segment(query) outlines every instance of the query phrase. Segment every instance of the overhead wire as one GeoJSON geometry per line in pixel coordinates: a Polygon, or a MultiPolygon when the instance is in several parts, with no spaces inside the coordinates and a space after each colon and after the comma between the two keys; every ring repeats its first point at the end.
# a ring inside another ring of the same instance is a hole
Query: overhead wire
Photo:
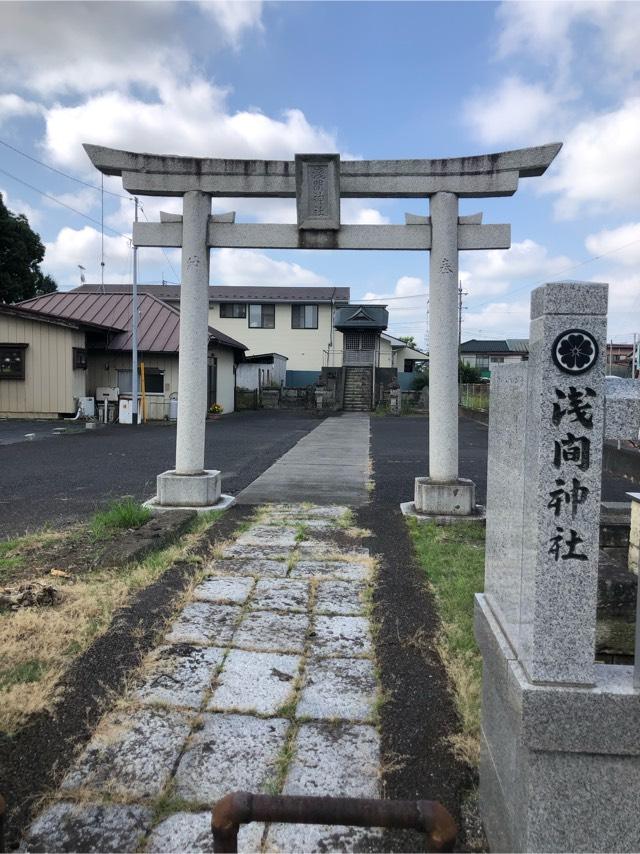
{"type": "MultiPolygon", "coordinates": [[[[21,150],[2,139],[0,139],[1,144],[22,156],[44,167],[57,174],[95,190],[100,192],[101,188],[91,183],[78,178],[52,166],[44,162],[21,150]]],[[[115,197],[134,201],[131,196],[104,189],[104,192],[115,197]]]]}

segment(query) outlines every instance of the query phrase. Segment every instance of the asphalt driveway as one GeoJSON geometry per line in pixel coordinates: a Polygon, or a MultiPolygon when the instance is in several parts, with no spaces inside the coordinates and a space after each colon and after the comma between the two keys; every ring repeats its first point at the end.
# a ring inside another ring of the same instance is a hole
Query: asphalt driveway
{"type": "MultiPolygon", "coordinates": [[[[143,501],[155,494],[156,475],[172,468],[175,460],[175,425],[166,422],[152,423],[134,428],[124,425],[110,425],[95,431],[84,430],[60,436],[51,435],[51,424],[40,424],[40,434],[35,441],[14,441],[26,432],[36,432],[37,423],[14,425],[4,421],[0,427],[0,436],[13,437],[13,442],[0,445],[0,539],[35,530],[47,524],[55,527],[85,518],[110,500],[127,495],[143,501]]],[[[307,412],[249,411],[229,415],[207,423],[205,465],[222,471],[223,491],[234,495],[247,486],[322,420],[307,412]]]]}

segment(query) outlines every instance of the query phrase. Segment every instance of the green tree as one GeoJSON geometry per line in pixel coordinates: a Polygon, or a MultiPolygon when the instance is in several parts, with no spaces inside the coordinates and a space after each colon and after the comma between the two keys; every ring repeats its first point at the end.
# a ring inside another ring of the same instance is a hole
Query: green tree
{"type": "Polygon", "coordinates": [[[26,217],[21,214],[15,214],[8,210],[0,193],[0,302],[13,303],[46,293],[57,290],[57,284],[51,277],[42,273],[40,265],[44,257],[45,249],[38,234],[32,230],[26,217]]]}
{"type": "Polygon", "coordinates": [[[422,390],[424,387],[429,385],[429,372],[428,367],[424,366],[415,371],[414,376],[412,380],[411,387],[414,390],[422,390]]]}
{"type": "Polygon", "coordinates": [[[403,341],[407,346],[413,348],[417,348],[417,344],[413,335],[406,335],[404,336],[399,336],[399,340],[403,341]]]}
{"type": "Polygon", "coordinates": [[[481,372],[475,367],[473,367],[462,361],[459,361],[459,383],[464,384],[480,383],[482,379],[481,372]]]}

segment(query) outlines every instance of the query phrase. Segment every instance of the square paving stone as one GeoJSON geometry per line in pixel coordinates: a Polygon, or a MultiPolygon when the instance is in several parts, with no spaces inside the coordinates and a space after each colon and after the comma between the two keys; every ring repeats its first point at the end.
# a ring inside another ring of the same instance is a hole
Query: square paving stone
{"type": "Polygon", "coordinates": [[[287,559],[293,548],[292,546],[278,546],[247,544],[235,543],[224,548],[222,552],[222,558],[229,558],[262,559],[273,560],[279,558],[287,559]]]}
{"type": "Polygon", "coordinates": [[[366,584],[352,581],[348,582],[340,579],[327,579],[321,581],[317,586],[315,608],[318,613],[341,615],[361,615],[364,611],[363,595],[366,589],[366,584]]]}
{"type": "Polygon", "coordinates": [[[293,580],[288,579],[260,579],[257,584],[255,593],[251,605],[254,610],[276,610],[306,612],[309,604],[309,585],[307,581],[301,580],[293,580]]]}
{"type": "Polygon", "coordinates": [[[290,574],[289,578],[314,578],[333,577],[350,581],[365,581],[370,573],[366,565],[356,562],[300,559],[295,565],[290,574]]]}
{"type": "Polygon", "coordinates": [[[292,852],[306,852],[304,854],[334,852],[360,852],[383,851],[384,836],[382,830],[358,827],[294,824],[275,824],[270,826],[265,846],[265,852],[281,852],[285,854],[292,852]]]}
{"type": "Polygon", "coordinates": [[[320,656],[339,657],[339,656],[354,657],[372,654],[372,647],[368,624],[368,620],[364,617],[344,616],[324,616],[320,615],[315,618],[314,625],[314,632],[311,639],[312,654],[320,656]]]}
{"type": "Polygon", "coordinates": [[[102,793],[112,793],[134,798],[150,798],[158,795],[170,777],[175,762],[180,753],[190,731],[190,718],[186,713],[153,708],[116,711],[105,717],[75,765],[63,780],[62,789],[71,789],[82,787],[98,790],[102,793]]]}
{"type": "MultiPolygon", "coordinates": [[[[295,752],[283,790],[284,794],[375,798],[379,796],[379,737],[374,727],[355,724],[308,723],[301,726],[294,746],[295,752]]],[[[265,847],[267,851],[348,851],[367,850],[366,840],[381,839],[379,832],[366,829],[324,825],[296,825],[274,824],[270,828],[265,847]]]]}
{"type": "Polygon", "coordinates": [[[233,632],[242,612],[241,607],[228,605],[219,605],[203,602],[193,602],[186,605],[164,640],[170,643],[193,643],[217,645],[224,646],[230,642],[233,632]]]}
{"type": "Polygon", "coordinates": [[[289,527],[282,525],[273,525],[259,524],[253,526],[239,536],[236,541],[238,545],[247,545],[291,548],[295,545],[298,532],[295,527],[289,527]]]}
{"type": "Polygon", "coordinates": [[[365,557],[369,557],[369,551],[367,548],[354,546],[347,549],[342,548],[328,540],[317,540],[307,539],[298,543],[298,549],[300,556],[304,559],[309,559],[322,558],[328,556],[335,556],[337,559],[344,555],[352,558],[365,557]]]}
{"type": "Polygon", "coordinates": [[[270,651],[294,653],[302,654],[309,623],[309,617],[305,614],[278,613],[266,611],[251,611],[244,619],[234,637],[233,642],[234,647],[262,651],[270,651]]]}
{"type": "Polygon", "coordinates": [[[285,577],[288,570],[287,561],[263,559],[259,556],[251,559],[222,559],[213,561],[207,569],[212,576],[223,575],[265,577],[285,577]]]}
{"type": "Polygon", "coordinates": [[[373,712],[376,697],[377,685],[373,663],[367,659],[311,659],[306,668],[303,691],[295,714],[300,717],[306,716],[317,719],[331,719],[336,718],[357,721],[367,720],[373,712]]]}
{"type": "Polygon", "coordinates": [[[210,686],[214,675],[224,656],[224,650],[216,647],[201,647],[188,644],[170,644],[157,649],[146,659],[151,668],[146,671],[144,683],[136,692],[135,698],[145,703],[165,703],[175,706],[182,706],[199,709],[210,686]]]}
{"type": "MultiPolygon", "coordinates": [[[[175,854],[175,852],[190,852],[190,854],[213,854],[213,838],[211,828],[211,811],[204,812],[183,812],[174,814],[163,821],[154,829],[147,843],[145,851],[160,854],[175,854]]],[[[252,822],[241,826],[238,835],[238,852],[255,852],[260,850],[264,824],[252,822]]]]}
{"type": "Polygon", "coordinates": [[[253,652],[234,649],[230,651],[209,704],[209,710],[256,712],[260,714],[276,714],[278,710],[292,695],[293,685],[302,659],[298,656],[253,652]]]}
{"type": "Polygon", "coordinates": [[[26,841],[26,850],[33,852],[75,852],[135,851],[139,841],[146,833],[152,822],[153,810],[141,806],[59,802],[49,807],[37,818],[28,831],[26,841]]]}
{"type": "Polygon", "coordinates": [[[284,745],[289,720],[276,718],[265,719],[235,714],[203,714],[203,727],[195,732],[182,757],[175,776],[177,796],[198,804],[209,805],[226,794],[238,790],[263,792],[275,774],[275,762],[284,745]]]}
{"type": "Polygon", "coordinates": [[[348,723],[331,724],[322,722],[312,722],[301,725],[294,745],[294,758],[289,769],[283,790],[283,794],[379,798],[379,736],[374,726],[348,723]]]}
{"type": "Polygon", "coordinates": [[[213,576],[208,578],[195,588],[193,595],[196,600],[218,603],[235,604],[244,604],[253,587],[253,579],[246,577],[220,576],[213,576]]]}

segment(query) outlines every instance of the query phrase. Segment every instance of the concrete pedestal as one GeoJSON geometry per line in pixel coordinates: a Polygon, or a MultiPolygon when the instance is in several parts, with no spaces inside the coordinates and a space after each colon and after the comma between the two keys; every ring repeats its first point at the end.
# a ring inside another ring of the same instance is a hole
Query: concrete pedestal
{"type": "Polygon", "coordinates": [[[185,475],[177,474],[175,470],[169,470],[157,476],[157,507],[211,507],[217,504],[221,496],[221,483],[220,470],[205,470],[202,474],[194,475],[185,475]]]}
{"type": "Polygon", "coordinates": [[[458,479],[447,482],[440,482],[428,477],[417,477],[415,481],[415,496],[414,500],[416,512],[428,515],[445,515],[468,516],[475,512],[475,484],[469,479],[458,479]]]}
{"type": "Polygon", "coordinates": [[[532,852],[636,851],[640,837],[640,742],[637,731],[640,718],[640,692],[633,690],[633,667],[596,664],[594,687],[531,684],[483,594],[476,596],[475,633],[483,658],[483,680],[480,782],[480,808],[491,851],[532,852]]]}

